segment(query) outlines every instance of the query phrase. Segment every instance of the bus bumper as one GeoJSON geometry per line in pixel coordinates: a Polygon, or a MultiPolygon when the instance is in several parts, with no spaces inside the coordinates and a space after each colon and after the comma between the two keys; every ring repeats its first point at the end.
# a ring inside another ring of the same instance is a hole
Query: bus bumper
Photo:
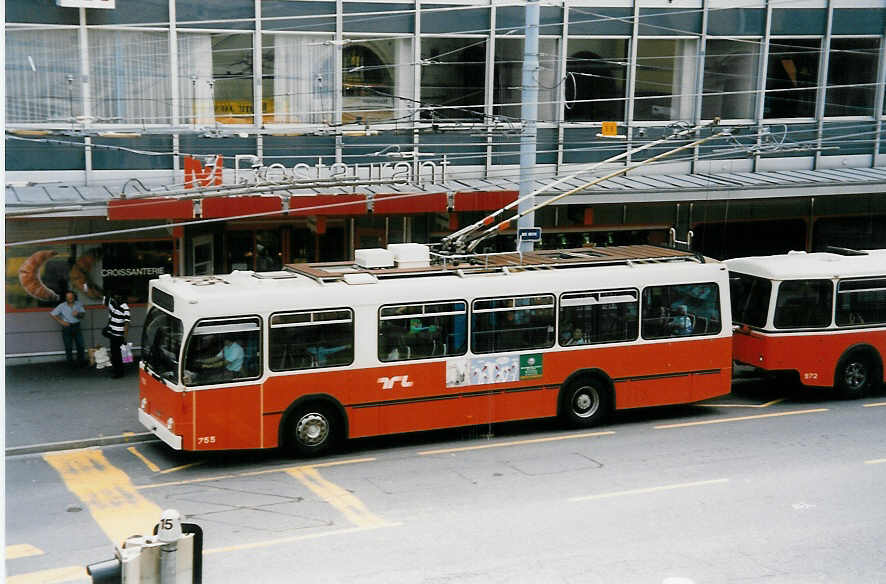
{"type": "Polygon", "coordinates": [[[168,430],[164,424],[146,412],[141,408],[139,408],[138,417],[141,424],[172,448],[178,450],[182,450],[182,437],[168,430]]]}

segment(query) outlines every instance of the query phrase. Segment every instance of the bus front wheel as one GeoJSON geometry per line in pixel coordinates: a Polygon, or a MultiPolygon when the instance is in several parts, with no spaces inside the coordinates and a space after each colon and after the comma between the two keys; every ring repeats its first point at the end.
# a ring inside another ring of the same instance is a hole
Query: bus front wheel
{"type": "Polygon", "coordinates": [[[309,457],[318,456],[329,451],[334,441],[336,434],[336,418],[328,408],[320,404],[310,404],[301,407],[290,415],[287,426],[286,439],[286,447],[292,454],[303,457],[309,457]]]}
{"type": "Polygon", "coordinates": [[[570,425],[580,427],[590,427],[600,424],[608,416],[611,406],[610,393],[600,380],[592,378],[582,378],[572,382],[563,390],[561,406],[561,414],[564,420],[570,425]]]}
{"type": "Polygon", "coordinates": [[[861,397],[866,394],[873,384],[873,373],[874,369],[872,360],[863,353],[852,353],[845,357],[838,366],[836,376],[836,386],[841,395],[846,398],[852,399],[861,397]]]}

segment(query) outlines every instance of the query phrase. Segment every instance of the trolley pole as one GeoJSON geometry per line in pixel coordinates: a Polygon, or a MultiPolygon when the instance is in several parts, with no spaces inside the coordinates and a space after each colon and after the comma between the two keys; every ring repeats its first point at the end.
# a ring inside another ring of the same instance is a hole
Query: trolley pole
{"type": "MultiPolygon", "coordinates": [[[[522,71],[522,103],[521,110],[522,126],[520,146],[520,202],[518,208],[518,212],[529,211],[534,207],[533,198],[527,197],[533,190],[536,160],[537,138],[539,55],[539,37],[540,9],[538,0],[528,0],[525,9],[525,29],[524,52],[522,71]],[[527,200],[523,201],[524,196],[527,200]]],[[[535,226],[533,211],[518,218],[518,233],[521,228],[531,228],[535,226]]],[[[518,251],[531,252],[534,248],[533,241],[522,241],[517,239],[518,251]]]]}

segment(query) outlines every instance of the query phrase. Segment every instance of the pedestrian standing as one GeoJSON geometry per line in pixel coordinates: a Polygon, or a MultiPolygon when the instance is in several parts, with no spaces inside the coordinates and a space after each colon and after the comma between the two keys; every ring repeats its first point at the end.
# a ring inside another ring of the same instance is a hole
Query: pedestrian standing
{"type": "Polygon", "coordinates": [[[115,294],[110,295],[107,303],[108,309],[108,320],[107,330],[110,346],[111,359],[113,370],[112,378],[119,378],[123,376],[124,372],[121,349],[126,340],[130,318],[130,310],[121,294],[115,294]]]}
{"type": "Polygon", "coordinates": [[[78,364],[85,364],[84,342],[80,324],[82,318],[86,313],[84,307],[76,298],[74,292],[68,290],[65,294],[65,300],[50,312],[50,316],[62,326],[61,332],[67,361],[73,365],[72,345],[76,345],[78,364]]]}

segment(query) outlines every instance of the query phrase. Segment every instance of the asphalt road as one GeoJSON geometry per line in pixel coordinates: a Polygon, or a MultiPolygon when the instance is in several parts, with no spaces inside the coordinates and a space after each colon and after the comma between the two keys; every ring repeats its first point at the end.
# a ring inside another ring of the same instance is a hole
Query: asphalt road
{"type": "Polygon", "coordinates": [[[832,582],[886,583],[886,430],[884,393],[859,401],[837,401],[828,395],[786,391],[772,383],[738,382],[731,396],[696,405],[620,413],[605,427],[579,432],[544,421],[354,441],[333,456],[314,461],[292,461],[275,452],[198,456],[173,453],[160,443],[126,445],[6,457],[7,545],[7,582],[87,582],[83,565],[113,556],[113,540],[149,531],[164,508],[174,508],[205,530],[204,582],[504,583],[523,582],[581,583],[832,582]]]}

